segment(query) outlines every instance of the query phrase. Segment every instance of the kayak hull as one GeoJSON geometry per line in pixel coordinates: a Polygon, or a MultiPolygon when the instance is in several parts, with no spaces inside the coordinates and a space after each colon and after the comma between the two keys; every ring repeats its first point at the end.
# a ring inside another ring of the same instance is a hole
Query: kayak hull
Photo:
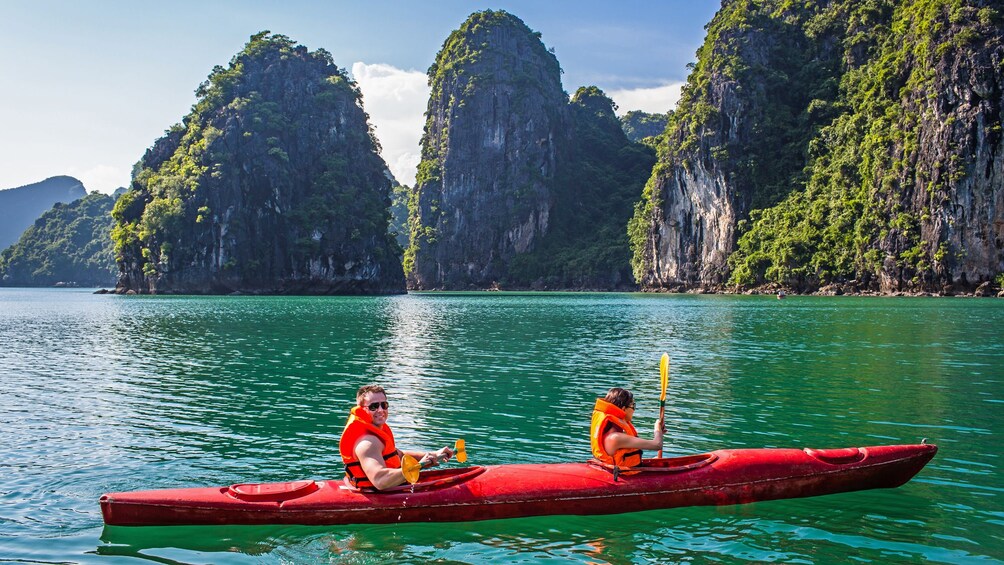
{"type": "Polygon", "coordinates": [[[723,450],[681,458],[645,460],[643,472],[615,472],[594,462],[487,466],[422,472],[419,484],[377,493],[361,492],[346,486],[341,480],[295,482],[111,493],[101,496],[100,503],[105,524],[129,526],[162,525],[283,524],[325,525],[412,522],[452,522],[563,514],[592,515],[690,506],[727,505],[900,486],[911,479],[936,454],[937,446],[922,444],[821,450],[803,449],[745,449],[723,450]]]}

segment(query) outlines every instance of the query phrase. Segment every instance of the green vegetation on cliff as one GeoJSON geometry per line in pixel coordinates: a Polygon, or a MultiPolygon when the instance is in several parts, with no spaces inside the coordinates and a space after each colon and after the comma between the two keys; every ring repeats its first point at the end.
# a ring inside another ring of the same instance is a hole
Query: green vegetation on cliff
{"type": "Polygon", "coordinates": [[[110,234],[113,222],[110,214],[114,201],[113,197],[94,192],[69,204],[57,203],[24,232],[19,241],[0,254],[0,284],[7,286],[51,286],[57,283],[65,283],[83,286],[109,286],[115,283],[117,273],[110,234]]]}
{"type": "Polygon", "coordinates": [[[410,187],[394,182],[392,188],[391,195],[389,232],[402,249],[407,249],[409,245],[408,208],[408,203],[410,196],[413,191],[410,187]]]}
{"type": "Polygon", "coordinates": [[[388,232],[390,181],[384,176],[385,166],[377,153],[379,147],[367,123],[358,89],[323,49],[311,52],[285,36],[257,33],[226,69],[218,65],[196,92],[198,99],[190,114],[148,150],[135,173],[131,189],[115,205],[113,238],[124,273],[119,289],[143,292],[227,292],[238,290],[269,292],[344,293],[403,292],[398,246],[388,232]]]}
{"type": "Polygon", "coordinates": [[[771,206],[784,198],[801,183],[806,162],[805,147],[832,114],[837,91],[836,73],[840,53],[826,40],[839,18],[821,3],[762,0],[745,0],[726,3],[707,27],[708,33],[674,112],[669,113],[667,129],[658,146],[660,158],[629,225],[634,275],[641,282],[653,266],[649,235],[657,219],[655,212],[663,204],[662,181],[672,175],[676,166],[693,172],[699,166],[719,175],[730,184],[730,200],[741,219],[751,210],[771,206]]]}
{"type": "MultiPolygon", "coordinates": [[[[928,288],[936,273],[957,260],[965,251],[925,237],[921,225],[937,213],[968,165],[958,143],[946,145],[946,154],[923,155],[937,147],[924,147],[920,137],[935,117],[931,102],[943,94],[938,81],[947,79],[956,58],[970,58],[976,46],[995,45],[1000,52],[1002,19],[1000,11],[957,0],[925,0],[907,2],[873,1],[849,9],[852,23],[844,37],[845,56],[852,60],[868,54],[862,65],[849,68],[840,79],[840,98],[834,105],[845,110],[806,147],[813,159],[805,185],[776,206],[753,212],[731,260],[733,285],[751,285],[774,282],[795,287],[812,287],[836,281],[857,279],[868,285],[884,271],[908,287],[928,288]]],[[[993,122],[977,135],[1000,136],[1000,107],[993,122]]]]}
{"type": "Polygon", "coordinates": [[[429,72],[431,91],[415,191],[410,194],[410,246],[403,261],[411,289],[509,288],[594,289],[634,288],[629,269],[630,253],[624,227],[655,159],[652,148],[627,140],[611,100],[595,87],[580,88],[571,100],[561,87],[559,62],[534,31],[516,17],[504,11],[476,12],[448,37],[429,72]]]}
{"type": "Polygon", "coordinates": [[[992,203],[1000,195],[1002,86],[1000,62],[1004,56],[1001,10],[983,0],[845,0],[794,2],[787,0],[738,0],[726,2],[709,26],[706,40],[658,147],[659,159],[629,226],[634,274],[642,284],[662,287],[778,284],[809,291],[831,283],[853,282],[852,288],[873,290],[936,289],[955,281],[967,286],[993,278],[1003,267],[999,226],[1004,216],[992,203]]]}

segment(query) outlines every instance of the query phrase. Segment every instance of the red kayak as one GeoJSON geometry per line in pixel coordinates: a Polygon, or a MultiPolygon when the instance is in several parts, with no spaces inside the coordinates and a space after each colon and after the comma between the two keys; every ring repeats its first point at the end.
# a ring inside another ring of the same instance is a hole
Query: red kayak
{"type": "Polygon", "coordinates": [[[422,472],[418,483],[381,492],[362,492],[346,485],[343,480],[248,484],[219,487],[144,491],[105,494],[99,499],[105,524],[126,526],[161,525],[280,524],[334,525],[338,524],[466,521],[562,514],[593,515],[700,505],[726,505],[900,486],[915,476],[938,451],[935,445],[922,444],[834,449],[732,449],[685,457],[645,460],[640,468],[615,470],[597,462],[476,466],[422,472]]]}

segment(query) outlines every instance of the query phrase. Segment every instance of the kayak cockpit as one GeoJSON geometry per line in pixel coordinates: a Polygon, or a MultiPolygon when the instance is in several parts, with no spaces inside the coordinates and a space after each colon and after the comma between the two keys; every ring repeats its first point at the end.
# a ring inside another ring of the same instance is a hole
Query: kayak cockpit
{"type": "Polygon", "coordinates": [[[234,484],[227,488],[226,492],[229,496],[245,501],[258,502],[262,501],[279,502],[301,497],[316,491],[321,487],[313,480],[301,480],[299,481],[257,484],[234,484]]]}
{"type": "Polygon", "coordinates": [[[483,465],[457,468],[422,471],[418,481],[414,484],[407,484],[379,491],[358,489],[346,480],[339,484],[340,489],[374,494],[408,492],[410,493],[434,490],[445,487],[458,485],[470,480],[485,472],[486,468],[483,465]]]}
{"type": "Polygon", "coordinates": [[[866,448],[852,447],[850,448],[824,449],[819,449],[805,448],[803,451],[808,455],[822,462],[837,465],[861,462],[867,455],[866,448]]]}
{"type": "Polygon", "coordinates": [[[590,459],[588,463],[606,470],[614,474],[615,480],[622,475],[642,473],[680,473],[700,468],[711,464],[718,460],[718,454],[712,452],[703,454],[671,458],[661,458],[643,459],[640,465],[632,467],[620,467],[602,462],[596,459],[590,459]]]}

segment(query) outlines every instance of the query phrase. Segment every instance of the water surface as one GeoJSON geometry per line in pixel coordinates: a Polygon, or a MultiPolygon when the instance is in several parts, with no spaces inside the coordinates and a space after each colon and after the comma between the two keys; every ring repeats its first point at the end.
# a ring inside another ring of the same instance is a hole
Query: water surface
{"type": "Polygon", "coordinates": [[[523,293],[436,293],[389,297],[132,297],[95,295],[83,290],[0,290],[0,560],[40,562],[281,563],[488,562],[772,562],[797,563],[874,562],[1002,563],[1004,559],[1004,484],[999,440],[1004,429],[1004,300],[955,298],[793,297],[523,293]],[[593,517],[564,516],[468,523],[325,527],[321,526],[104,528],[96,499],[104,492],[341,476],[337,441],[357,386],[376,381],[388,387],[395,433],[401,446],[434,449],[463,436],[474,464],[554,462],[588,459],[588,418],[594,398],[617,384],[636,391],[636,425],[648,436],[658,411],[658,358],[664,350],[672,355],[666,454],[689,454],[728,447],[835,447],[928,441],[940,445],[939,455],[912,481],[901,488],[719,508],[689,508],[593,517]]]}

